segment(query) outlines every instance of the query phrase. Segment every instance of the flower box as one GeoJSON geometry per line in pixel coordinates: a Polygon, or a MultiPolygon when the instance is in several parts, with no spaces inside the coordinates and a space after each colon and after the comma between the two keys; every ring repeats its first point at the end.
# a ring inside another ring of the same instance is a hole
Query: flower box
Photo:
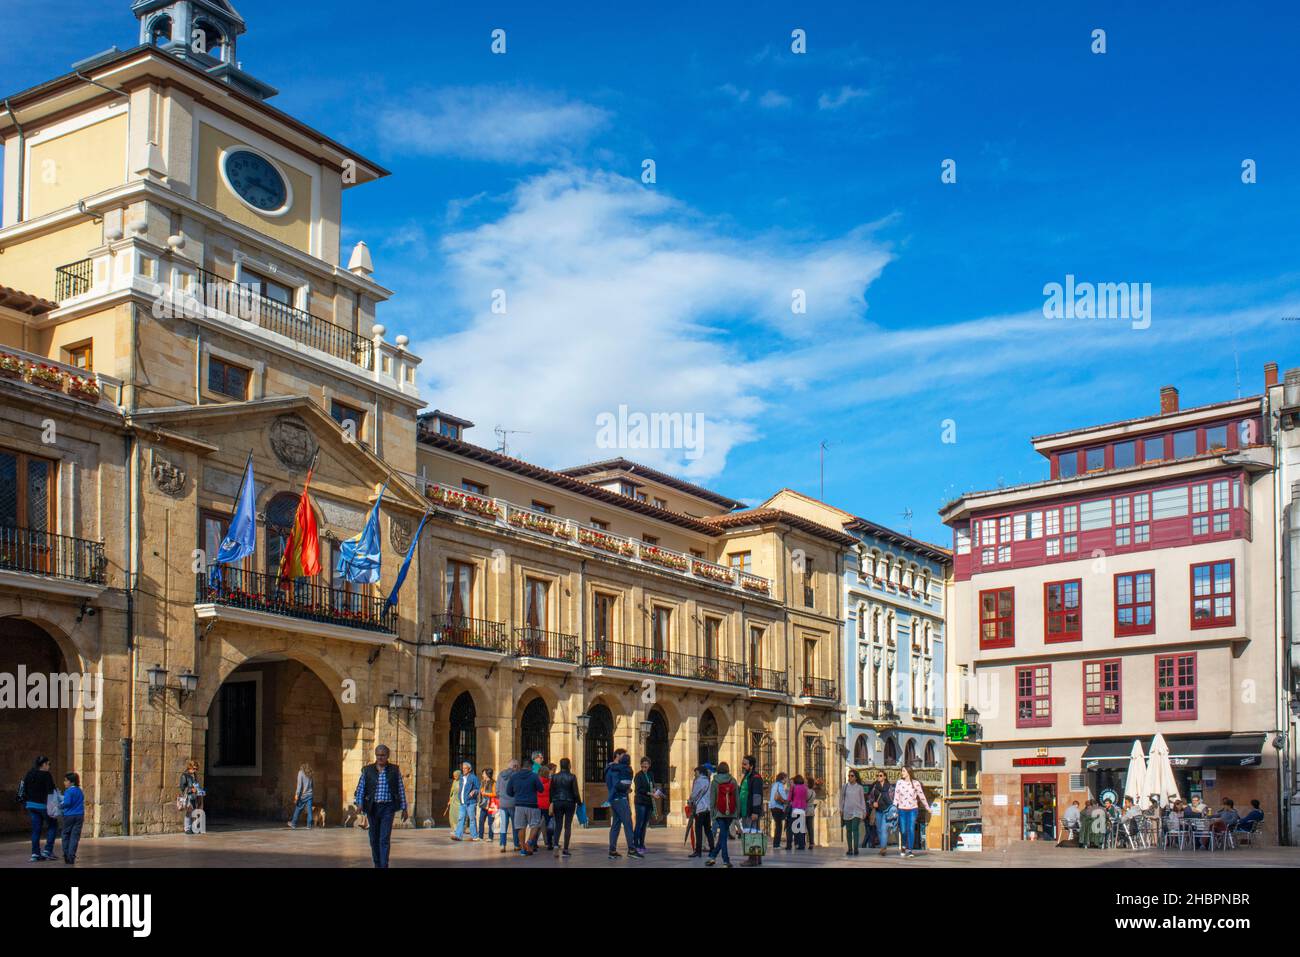
{"type": "Polygon", "coordinates": [[[695,575],[713,580],[720,583],[733,584],[733,576],[731,570],[706,562],[696,559],[691,562],[691,571],[695,575]]]}
{"type": "Polygon", "coordinates": [[[31,383],[53,391],[63,391],[65,376],[63,371],[55,367],[43,364],[29,363],[27,377],[31,383]]]}
{"type": "Polygon", "coordinates": [[[562,520],[526,511],[513,509],[509,511],[507,519],[509,523],[517,527],[539,532],[563,539],[570,539],[571,535],[567,524],[562,520]]]}
{"type": "Polygon", "coordinates": [[[593,529],[580,528],[579,533],[579,540],[582,544],[592,546],[616,554],[624,556],[632,556],[635,552],[635,547],[632,542],[616,538],[593,529]]]}
{"type": "Polygon", "coordinates": [[[673,570],[684,571],[688,568],[689,563],[685,556],[679,555],[651,545],[640,544],[640,557],[644,560],[673,570]]]}
{"type": "Polygon", "coordinates": [[[434,501],[451,508],[455,508],[495,519],[500,517],[500,511],[496,503],[490,500],[461,491],[435,486],[429,493],[429,497],[434,501]]]}
{"type": "Polygon", "coordinates": [[[609,656],[607,652],[603,651],[593,650],[586,653],[586,664],[589,666],[603,666],[609,664],[609,656]]]}
{"type": "Polygon", "coordinates": [[[0,375],[11,378],[20,379],[24,377],[27,371],[27,362],[20,357],[6,353],[0,353],[0,375]]]}
{"type": "Polygon", "coordinates": [[[633,657],[631,660],[631,667],[636,669],[664,675],[668,674],[667,660],[655,658],[633,657]]]}
{"type": "Polygon", "coordinates": [[[100,396],[100,390],[96,381],[87,377],[77,376],[70,376],[68,380],[68,392],[72,397],[98,403],[100,396]]]}
{"type": "Polygon", "coordinates": [[[748,577],[742,577],[741,582],[742,587],[750,591],[757,592],[766,595],[770,593],[769,583],[765,580],[748,577]]]}

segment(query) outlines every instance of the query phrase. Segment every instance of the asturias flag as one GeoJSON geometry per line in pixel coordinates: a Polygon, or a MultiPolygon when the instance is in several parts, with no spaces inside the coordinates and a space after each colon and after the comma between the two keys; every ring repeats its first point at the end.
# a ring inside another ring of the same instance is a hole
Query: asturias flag
{"type": "Polygon", "coordinates": [[[221,586],[221,566],[239,562],[255,551],[256,535],[256,518],[255,483],[253,474],[252,455],[250,451],[241,487],[237,496],[235,511],[229,525],[227,534],[220,544],[218,554],[209,561],[209,581],[213,588],[221,586]]]}
{"type": "Polygon", "coordinates": [[[380,508],[387,485],[386,481],[364,528],[358,535],[339,544],[339,557],[335,571],[348,582],[371,584],[379,582],[381,569],[381,539],[379,526],[380,508]]]}
{"type": "Polygon", "coordinates": [[[282,584],[301,577],[313,577],[321,572],[318,529],[308,492],[311,476],[310,470],[296,511],[294,525],[287,541],[280,565],[278,579],[282,584]]]}
{"type": "Polygon", "coordinates": [[[403,562],[398,572],[395,582],[386,602],[386,606],[392,606],[396,604],[399,592],[404,582],[414,555],[416,551],[422,530],[431,513],[426,512],[419,523],[403,562]]]}

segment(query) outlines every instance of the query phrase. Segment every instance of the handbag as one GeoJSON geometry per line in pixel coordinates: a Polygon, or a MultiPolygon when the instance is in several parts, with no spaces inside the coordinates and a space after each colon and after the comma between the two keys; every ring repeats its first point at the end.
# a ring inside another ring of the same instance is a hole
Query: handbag
{"type": "Polygon", "coordinates": [[[584,803],[579,803],[576,808],[576,816],[580,824],[585,827],[588,823],[588,817],[585,805],[584,803]]]}
{"type": "Polygon", "coordinates": [[[46,812],[47,816],[56,818],[62,816],[61,798],[61,793],[57,788],[47,797],[46,806],[46,812]]]}
{"type": "Polygon", "coordinates": [[[747,856],[763,856],[766,852],[766,844],[767,836],[765,831],[744,831],[741,835],[741,845],[743,853],[747,856]]]}

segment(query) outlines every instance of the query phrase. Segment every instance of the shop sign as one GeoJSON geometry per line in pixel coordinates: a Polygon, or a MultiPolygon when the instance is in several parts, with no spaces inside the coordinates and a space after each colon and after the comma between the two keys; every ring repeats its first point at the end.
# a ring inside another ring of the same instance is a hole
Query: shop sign
{"type": "Polygon", "coordinates": [[[949,818],[950,821],[967,821],[978,820],[980,817],[980,810],[978,806],[973,807],[960,807],[950,809],[949,818]]]}
{"type": "Polygon", "coordinates": [[[1065,766],[1065,758],[1062,756],[1050,757],[1052,756],[1038,756],[1034,757],[1016,758],[1012,760],[1012,767],[1038,767],[1061,766],[1065,766]]]}
{"type": "Polygon", "coordinates": [[[994,794],[992,802],[994,806],[1008,806],[1008,796],[1005,794],[994,794]]]}
{"type": "Polygon", "coordinates": [[[965,720],[961,719],[951,719],[946,726],[946,735],[949,741],[965,741],[969,735],[969,726],[965,720]]]}

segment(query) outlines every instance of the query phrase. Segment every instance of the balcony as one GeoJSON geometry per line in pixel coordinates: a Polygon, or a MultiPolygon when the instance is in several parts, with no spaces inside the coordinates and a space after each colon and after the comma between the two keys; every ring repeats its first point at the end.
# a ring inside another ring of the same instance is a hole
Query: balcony
{"type": "Polygon", "coordinates": [[[836,683],[833,679],[821,678],[803,678],[800,683],[800,696],[807,698],[813,698],[831,700],[837,700],[837,688],[836,683]]]}
{"type": "Polygon", "coordinates": [[[586,646],[582,663],[593,669],[612,668],[666,677],[733,685],[747,685],[747,680],[744,665],[718,657],[707,658],[679,652],[662,651],[611,641],[605,641],[586,646]]]}
{"type": "Polygon", "coordinates": [[[15,585],[32,582],[5,573],[15,573],[55,583],[68,583],[72,588],[56,587],[52,590],[80,594],[98,592],[106,583],[106,562],[103,543],[55,534],[45,531],[0,525],[0,584],[15,585]],[[91,586],[84,590],[76,585],[91,586]]]}
{"type": "Polygon", "coordinates": [[[751,667],[747,669],[747,683],[751,690],[771,692],[785,694],[788,690],[787,673],[768,669],[751,667]]]}
{"type": "Polygon", "coordinates": [[[513,653],[520,657],[545,659],[574,664],[578,663],[579,656],[578,641],[576,636],[546,631],[535,627],[517,627],[513,629],[514,642],[513,653]]]}
{"type": "Polygon", "coordinates": [[[0,344],[0,378],[21,382],[36,393],[58,393],[91,405],[97,405],[106,400],[110,406],[121,402],[122,381],[116,378],[83,370],[42,356],[0,344]]]}
{"type": "Polygon", "coordinates": [[[204,306],[251,323],[308,347],[367,369],[373,368],[373,341],[351,330],[319,318],[308,312],[259,294],[254,285],[225,279],[204,269],[198,269],[196,286],[190,291],[204,306]]]}
{"type": "Polygon", "coordinates": [[[55,295],[55,300],[61,303],[66,300],[87,293],[90,289],[92,284],[93,270],[93,260],[88,258],[56,268],[55,295]]]}
{"type": "Polygon", "coordinates": [[[451,614],[433,615],[432,628],[435,643],[451,647],[471,649],[505,655],[511,653],[511,647],[507,636],[505,623],[451,614]]]}
{"type": "Polygon", "coordinates": [[[613,534],[605,530],[514,504],[506,500],[476,495],[453,487],[430,482],[425,493],[435,507],[445,512],[466,514],[491,523],[498,527],[539,536],[596,554],[609,556],[670,573],[676,577],[723,589],[768,597],[772,596],[772,582],[768,579],[659,546],[613,534]]]}
{"type": "Polygon", "coordinates": [[[388,605],[384,597],[365,595],[304,579],[283,585],[277,577],[229,566],[221,566],[219,575],[214,582],[210,576],[212,567],[196,576],[196,610],[200,618],[211,619],[225,618],[237,622],[314,634],[322,633],[320,628],[300,628],[291,622],[307,622],[347,630],[334,636],[351,638],[350,631],[369,632],[391,636],[397,634],[397,607],[388,605]],[[223,614],[226,609],[249,614],[223,614]]]}

